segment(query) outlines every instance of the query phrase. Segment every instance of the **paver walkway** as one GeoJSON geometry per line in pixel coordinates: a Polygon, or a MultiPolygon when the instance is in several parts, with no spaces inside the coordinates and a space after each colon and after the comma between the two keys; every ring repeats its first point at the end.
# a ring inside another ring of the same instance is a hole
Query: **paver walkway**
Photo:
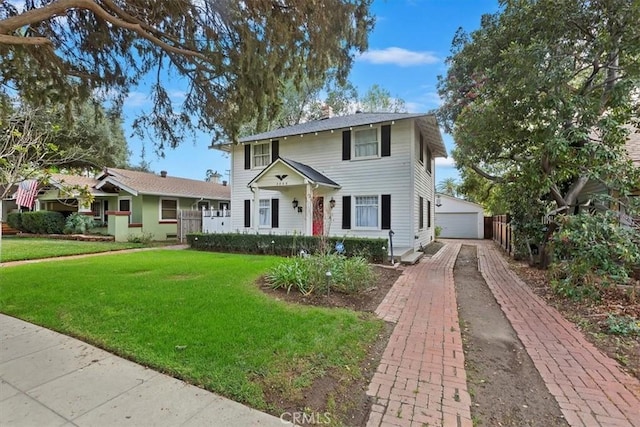
{"type": "Polygon", "coordinates": [[[461,335],[459,330],[453,273],[454,264],[460,248],[460,244],[449,244],[432,257],[406,269],[375,313],[384,319],[397,323],[367,393],[374,399],[367,426],[472,426],[470,411],[470,397],[467,391],[461,335]]]}
{"type": "Polygon", "coordinates": [[[545,382],[548,389],[558,402],[565,418],[573,426],[640,426],[640,381],[622,371],[617,363],[593,346],[575,326],[539,297],[511,270],[497,247],[488,242],[480,244],[476,243],[478,247],[479,267],[484,278],[545,382]]]}
{"type": "Polygon", "coordinates": [[[622,371],[617,363],[589,343],[575,326],[531,291],[509,267],[499,249],[490,241],[445,240],[446,246],[432,258],[425,258],[418,264],[407,268],[375,312],[380,318],[397,324],[367,393],[374,399],[367,426],[471,426],[470,406],[458,320],[453,274],[453,267],[462,244],[477,245],[480,271],[544,380],[548,389],[558,402],[565,418],[571,426],[625,426],[640,427],[640,382],[622,371]]]}

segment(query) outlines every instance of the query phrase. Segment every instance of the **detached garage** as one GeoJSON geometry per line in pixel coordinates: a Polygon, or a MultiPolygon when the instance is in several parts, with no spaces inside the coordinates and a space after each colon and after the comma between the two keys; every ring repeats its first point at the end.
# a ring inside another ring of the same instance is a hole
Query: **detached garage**
{"type": "Polygon", "coordinates": [[[435,219],[435,225],[441,227],[440,237],[445,238],[483,239],[484,235],[484,214],[483,207],[479,205],[465,200],[442,194],[436,194],[435,219]]]}

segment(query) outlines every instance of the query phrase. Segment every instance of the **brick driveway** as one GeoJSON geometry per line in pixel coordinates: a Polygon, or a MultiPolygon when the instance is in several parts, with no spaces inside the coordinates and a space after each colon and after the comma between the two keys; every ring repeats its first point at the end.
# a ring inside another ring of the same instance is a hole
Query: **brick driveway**
{"type": "Polygon", "coordinates": [[[491,241],[446,241],[446,246],[433,257],[424,259],[417,265],[408,267],[375,312],[382,318],[396,324],[377,371],[367,391],[374,401],[367,426],[472,426],[461,338],[459,328],[453,274],[455,260],[462,244],[477,245],[480,271],[562,411],[570,426],[640,426],[640,382],[622,371],[614,360],[603,354],[585,339],[575,326],[533,293],[509,268],[502,255],[491,241]]]}

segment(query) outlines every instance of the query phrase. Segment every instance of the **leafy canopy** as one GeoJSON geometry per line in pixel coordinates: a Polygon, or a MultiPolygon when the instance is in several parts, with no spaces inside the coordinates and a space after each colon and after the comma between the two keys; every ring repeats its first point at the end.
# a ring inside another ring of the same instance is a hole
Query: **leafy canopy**
{"type": "Polygon", "coordinates": [[[640,2],[624,0],[577,1],[573,0],[502,0],[500,13],[483,16],[480,29],[470,34],[459,31],[454,39],[447,74],[439,79],[439,92],[445,102],[439,112],[444,128],[453,133],[456,143],[455,160],[465,173],[461,189],[470,188],[485,191],[488,186],[466,181],[480,177],[500,187],[500,194],[522,231],[527,224],[540,231],[540,216],[552,209],[571,210],[589,179],[597,181],[624,194],[638,184],[637,173],[626,156],[624,145],[629,133],[638,122],[640,69],[640,2]]]}
{"type": "Polygon", "coordinates": [[[372,0],[245,0],[184,0],[160,2],[148,0],[28,0],[20,10],[14,2],[0,2],[0,86],[3,92],[17,92],[29,103],[36,104],[42,100],[64,102],[75,98],[86,99],[97,93],[121,106],[131,88],[141,84],[150,86],[152,103],[150,111],[134,122],[141,132],[151,131],[156,138],[161,152],[166,143],[173,148],[179,144],[184,133],[197,127],[235,138],[240,125],[256,117],[273,118],[279,109],[279,99],[284,83],[290,81],[297,85],[305,78],[312,80],[324,79],[330,70],[343,82],[353,61],[353,51],[364,51],[373,22],[369,9],[372,0]],[[168,89],[169,79],[178,76],[185,80],[187,85],[184,101],[176,107],[168,89]]]}

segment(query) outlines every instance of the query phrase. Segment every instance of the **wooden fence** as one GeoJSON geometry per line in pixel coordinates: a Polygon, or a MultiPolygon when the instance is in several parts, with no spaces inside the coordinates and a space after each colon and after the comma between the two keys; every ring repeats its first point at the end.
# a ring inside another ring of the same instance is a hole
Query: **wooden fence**
{"type": "Polygon", "coordinates": [[[177,224],[177,238],[179,242],[184,243],[186,240],[186,236],[188,233],[201,232],[202,230],[202,212],[199,210],[180,210],[179,212],[177,224]]]}
{"type": "Polygon", "coordinates": [[[513,233],[512,228],[510,222],[510,215],[497,215],[493,217],[493,240],[499,244],[510,256],[514,256],[513,237],[513,233]]]}

